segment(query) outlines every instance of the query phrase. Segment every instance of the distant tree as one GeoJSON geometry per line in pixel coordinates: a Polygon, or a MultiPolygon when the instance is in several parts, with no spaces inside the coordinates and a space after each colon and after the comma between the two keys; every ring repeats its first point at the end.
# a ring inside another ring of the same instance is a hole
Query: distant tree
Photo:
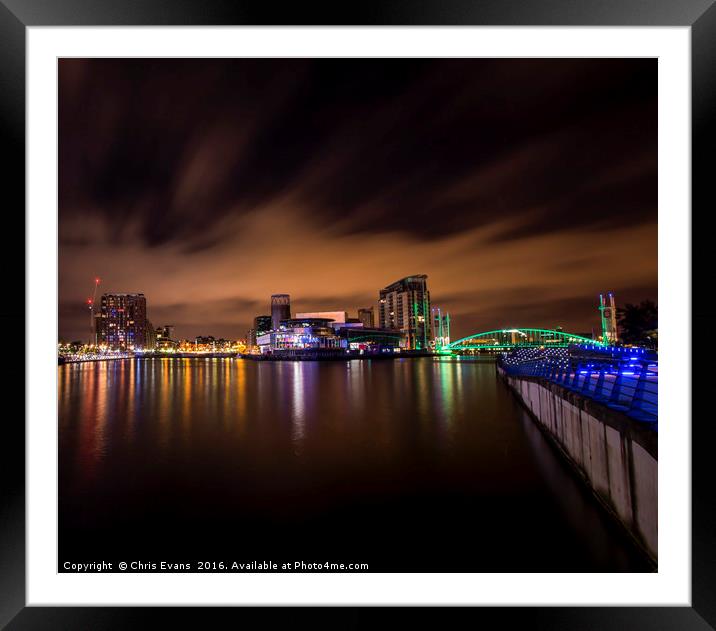
{"type": "Polygon", "coordinates": [[[624,343],[645,346],[651,348],[658,348],[658,312],[657,305],[650,300],[646,300],[637,305],[628,303],[622,308],[617,309],[618,324],[620,328],[620,338],[624,343]]]}

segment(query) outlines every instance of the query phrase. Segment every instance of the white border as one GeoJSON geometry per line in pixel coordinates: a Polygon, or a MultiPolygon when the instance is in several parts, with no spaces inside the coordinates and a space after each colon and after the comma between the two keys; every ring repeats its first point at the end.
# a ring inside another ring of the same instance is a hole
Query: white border
{"type": "Polygon", "coordinates": [[[28,28],[27,277],[28,349],[27,374],[27,605],[74,604],[243,604],[282,603],[385,604],[559,604],[690,605],[690,303],[690,28],[233,28],[33,28],[28,28]],[[64,56],[262,56],[271,57],[312,56],[401,57],[480,56],[489,57],[544,56],[659,57],[659,264],[661,387],[660,399],[659,572],[652,574],[177,574],[57,574],[56,569],[56,331],[46,325],[46,305],[56,302],[57,240],[56,195],[57,189],[56,58],[64,56]]]}

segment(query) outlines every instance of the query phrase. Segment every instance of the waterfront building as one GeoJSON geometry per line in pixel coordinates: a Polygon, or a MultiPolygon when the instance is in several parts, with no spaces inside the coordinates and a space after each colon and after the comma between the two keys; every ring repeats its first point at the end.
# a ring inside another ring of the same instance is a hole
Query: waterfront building
{"type": "Polygon", "coordinates": [[[174,325],[166,325],[155,328],[156,343],[155,347],[160,350],[168,350],[175,349],[179,346],[179,342],[173,339],[174,325]]]}
{"type": "Polygon", "coordinates": [[[232,341],[221,338],[216,338],[210,335],[208,336],[198,336],[195,338],[192,350],[196,352],[227,352],[235,345],[232,341]]]}
{"type": "Polygon", "coordinates": [[[272,317],[269,315],[262,315],[254,317],[254,328],[257,335],[260,335],[271,330],[272,326],[272,317]]]}
{"type": "Polygon", "coordinates": [[[369,308],[358,308],[358,319],[362,322],[364,327],[369,328],[375,327],[374,310],[373,305],[369,308]]]}
{"type": "Polygon", "coordinates": [[[375,354],[399,352],[405,345],[404,337],[400,331],[375,328],[365,328],[362,323],[352,324],[342,325],[338,328],[337,333],[340,337],[346,340],[347,348],[352,351],[357,351],[361,354],[375,354]]]}
{"type": "Polygon", "coordinates": [[[432,321],[433,342],[434,348],[439,349],[444,347],[450,344],[450,317],[448,312],[443,313],[440,307],[432,307],[431,311],[432,321]]]}
{"type": "Polygon", "coordinates": [[[297,313],[295,317],[300,318],[327,319],[331,320],[335,323],[344,323],[348,320],[346,311],[323,311],[321,312],[305,312],[297,313]]]}
{"type": "Polygon", "coordinates": [[[125,293],[121,294],[102,294],[100,309],[96,323],[97,343],[111,348],[120,349],[143,348],[147,347],[147,338],[146,299],[143,293],[125,293]]]}
{"type": "Polygon", "coordinates": [[[149,320],[146,321],[145,340],[145,349],[152,349],[156,348],[157,344],[157,336],[155,328],[149,320]]]}
{"type": "Polygon", "coordinates": [[[176,340],[171,339],[167,338],[157,339],[156,345],[156,349],[161,350],[175,350],[179,347],[180,343],[176,340]]]}
{"type": "Polygon", "coordinates": [[[312,318],[296,318],[283,320],[278,328],[257,337],[257,344],[262,354],[293,356],[302,356],[313,355],[317,356],[341,353],[347,346],[347,342],[337,334],[331,326],[332,320],[328,318],[312,318]]]}
{"type": "Polygon", "coordinates": [[[259,315],[254,318],[253,323],[253,328],[248,331],[248,345],[254,348],[257,344],[257,337],[258,337],[268,332],[272,329],[272,317],[269,315],[259,315]]]}
{"type": "Polygon", "coordinates": [[[275,294],[271,296],[271,316],[272,324],[271,328],[274,330],[278,330],[282,320],[290,319],[290,296],[287,294],[275,294]]]}
{"type": "Polygon", "coordinates": [[[431,341],[430,310],[430,298],[427,286],[427,274],[404,277],[379,291],[379,324],[380,328],[400,331],[405,338],[406,348],[411,350],[426,349],[431,341]]]}
{"type": "Polygon", "coordinates": [[[173,339],[174,325],[166,325],[158,327],[155,330],[157,341],[171,339],[173,339]]]}

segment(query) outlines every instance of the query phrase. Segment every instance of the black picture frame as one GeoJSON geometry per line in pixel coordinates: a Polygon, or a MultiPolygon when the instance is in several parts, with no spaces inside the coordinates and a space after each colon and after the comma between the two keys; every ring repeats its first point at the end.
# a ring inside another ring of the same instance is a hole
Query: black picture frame
{"type": "MultiPolygon", "coordinates": [[[[345,4],[320,0],[279,6],[273,3],[244,0],[149,0],[139,1],[93,0],[0,0],[0,150],[4,155],[3,212],[20,217],[25,205],[25,46],[27,26],[201,25],[285,26],[312,25],[369,25],[636,26],[690,26],[692,47],[692,219],[700,228],[692,234],[693,303],[691,311],[693,332],[709,330],[716,318],[704,287],[710,287],[710,261],[706,244],[710,231],[702,222],[716,206],[710,155],[716,146],[716,7],[713,0],[397,0],[345,4]]],[[[714,432],[709,413],[692,414],[692,607],[488,607],[472,610],[473,617],[490,628],[579,629],[716,629],[716,513],[713,499],[711,467],[714,432]]],[[[3,496],[0,508],[0,624],[10,629],[99,629],[174,626],[173,619],[197,628],[213,628],[212,620],[222,613],[221,608],[27,607],[25,595],[25,431],[23,414],[3,415],[0,484],[3,496]]],[[[396,622],[401,613],[394,610],[349,607],[324,609],[325,626],[341,629],[396,622]]],[[[17,298],[1,307],[0,318],[5,329],[28,334],[17,298]]],[[[697,369],[702,356],[694,352],[692,371],[694,404],[706,389],[707,371],[697,369]]],[[[276,610],[270,619],[275,624],[295,625],[303,616],[284,608],[276,610]]],[[[266,611],[241,608],[245,623],[267,623],[266,611]]],[[[420,619],[427,624],[444,625],[443,611],[425,610],[420,619]]],[[[24,378],[24,370],[14,361],[5,383],[6,389],[24,378]]],[[[6,269],[16,269],[19,256],[6,260],[6,269]]],[[[25,295],[22,285],[14,295],[25,295]]]]}

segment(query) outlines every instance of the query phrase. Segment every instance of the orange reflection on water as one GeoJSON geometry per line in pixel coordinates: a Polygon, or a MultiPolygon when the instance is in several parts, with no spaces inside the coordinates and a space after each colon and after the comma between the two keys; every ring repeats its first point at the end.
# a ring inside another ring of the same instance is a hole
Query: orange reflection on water
{"type": "MultiPolygon", "coordinates": [[[[241,359],[234,363],[236,374],[236,392],[235,390],[237,412],[236,417],[237,428],[239,435],[243,434],[246,428],[247,414],[247,385],[246,360],[241,359]]],[[[227,383],[227,391],[229,390],[227,383]]]]}
{"type": "Polygon", "coordinates": [[[182,434],[185,444],[190,436],[192,416],[191,407],[193,380],[194,370],[192,372],[191,359],[187,358],[182,358],[179,365],[182,375],[182,394],[181,419],[182,434]]]}
{"type": "Polygon", "coordinates": [[[91,363],[67,366],[68,371],[74,371],[78,381],[78,395],[80,400],[81,412],[78,419],[71,419],[80,423],[78,449],[80,456],[78,462],[83,468],[83,478],[85,482],[92,482],[96,476],[98,467],[106,452],[107,399],[111,392],[112,384],[107,384],[110,378],[108,362],[91,363]]]}
{"type": "Polygon", "coordinates": [[[127,411],[124,416],[125,428],[125,435],[128,443],[133,443],[135,433],[136,409],[136,395],[137,397],[136,381],[138,370],[135,362],[130,362],[128,369],[127,389],[125,398],[126,402],[127,411]]]}

